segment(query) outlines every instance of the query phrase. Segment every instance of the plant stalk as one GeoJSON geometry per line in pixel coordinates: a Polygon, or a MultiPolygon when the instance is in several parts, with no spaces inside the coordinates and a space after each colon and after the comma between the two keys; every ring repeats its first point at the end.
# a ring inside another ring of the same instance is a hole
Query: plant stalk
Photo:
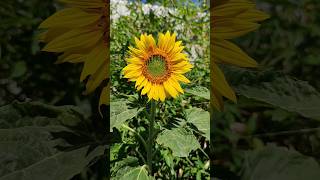
{"type": "Polygon", "coordinates": [[[154,139],[153,135],[154,131],[154,125],[156,109],[156,102],[153,100],[151,100],[151,108],[149,122],[149,136],[147,146],[147,163],[150,175],[152,175],[152,155],[153,155],[152,151],[154,143],[153,141],[154,139]]]}

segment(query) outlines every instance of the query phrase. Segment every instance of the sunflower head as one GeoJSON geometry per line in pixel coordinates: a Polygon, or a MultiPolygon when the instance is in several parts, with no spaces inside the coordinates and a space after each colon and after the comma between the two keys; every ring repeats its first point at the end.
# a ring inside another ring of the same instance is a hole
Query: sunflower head
{"type": "Polygon", "coordinates": [[[259,28],[259,22],[268,18],[269,16],[261,11],[257,10],[253,2],[246,0],[215,0],[214,5],[211,9],[212,20],[211,27],[211,33],[212,35],[210,40],[212,43],[211,49],[212,53],[210,54],[211,58],[211,82],[214,86],[211,86],[211,92],[212,104],[215,109],[222,110],[223,108],[223,97],[236,102],[236,95],[232,88],[227,81],[222,71],[217,64],[226,64],[240,67],[249,68],[257,67],[257,62],[249,56],[240,48],[230,40],[246,34],[259,28]]]}
{"type": "Polygon", "coordinates": [[[157,43],[154,39],[152,35],[142,34],[139,39],[135,38],[136,47],[129,47],[129,56],[126,60],[128,64],[123,70],[124,77],[132,81],[136,82],[135,86],[139,92],[141,89],[141,95],[147,95],[149,99],[165,101],[164,100],[168,97],[176,98],[179,94],[185,93],[178,82],[188,83],[190,82],[183,74],[191,70],[192,66],[189,61],[186,54],[181,51],[185,48],[181,45],[181,41],[176,41],[176,34],[168,32],[166,34],[160,33],[159,34],[157,43]]]}
{"type": "MultiPolygon", "coordinates": [[[[60,54],[56,63],[62,63],[66,62],[73,63],[83,63],[83,69],[80,77],[80,81],[86,81],[86,90],[84,94],[89,94],[95,91],[99,86],[103,86],[103,88],[100,95],[99,106],[103,104],[109,104],[109,100],[110,94],[109,67],[110,61],[109,54],[110,26],[109,28],[110,21],[109,17],[110,13],[110,3],[106,0],[59,0],[64,3],[65,3],[66,7],[49,17],[40,24],[39,28],[43,30],[38,39],[47,45],[42,49],[43,51],[52,52],[60,54]]],[[[100,114],[102,114],[99,107],[100,114]]]]}

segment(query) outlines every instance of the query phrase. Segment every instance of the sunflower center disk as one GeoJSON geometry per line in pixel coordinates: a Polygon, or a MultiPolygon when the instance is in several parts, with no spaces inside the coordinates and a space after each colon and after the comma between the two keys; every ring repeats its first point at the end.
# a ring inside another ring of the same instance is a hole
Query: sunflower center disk
{"type": "Polygon", "coordinates": [[[149,74],[153,77],[160,77],[166,74],[167,69],[166,66],[166,62],[164,58],[164,57],[157,55],[156,56],[152,56],[148,61],[147,66],[147,70],[149,74]]]}

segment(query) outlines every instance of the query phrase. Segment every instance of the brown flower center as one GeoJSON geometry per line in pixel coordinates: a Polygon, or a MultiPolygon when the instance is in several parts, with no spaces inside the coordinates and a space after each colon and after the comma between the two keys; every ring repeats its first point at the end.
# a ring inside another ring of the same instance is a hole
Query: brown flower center
{"type": "Polygon", "coordinates": [[[148,57],[145,61],[145,63],[143,67],[143,74],[147,79],[153,83],[158,84],[160,84],[167,80],[170,77],[171,71],[170,72],[171,67],[170,63],[167,60],[163,55],[159,54],[154,54],[148,57]]]}

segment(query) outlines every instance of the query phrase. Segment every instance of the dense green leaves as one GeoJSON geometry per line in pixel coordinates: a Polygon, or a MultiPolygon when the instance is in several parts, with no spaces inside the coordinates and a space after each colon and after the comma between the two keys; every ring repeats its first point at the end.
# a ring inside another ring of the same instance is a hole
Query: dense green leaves
{"type": "Polygon", "coordinates": [[[15,102],[6,106],[0,107],[0,147],[1,151],[0,156],[1,157],[0,164],[1,169],[0,174],[0,180],[18,179],[25,180],[49,179],[48,180],[63,179],[67,180],[80,173],[95,159],[103,155],[106,147],[98,145],[91,146],[85,142],[81,142],[74,147],[70,139],[64,139],[63,133],[67,135],[78,134],[70,128],[78,125],[83,117],[74,107],[70,106],[58,107],[46,105],[39,103],[19,103],[15,102]],[[64,147],[65,151],[59,149],[58,147],[64,147]]]}
{"type": "Polygon", "coordinates": [[[200,148],[200,144],[199,143],[193,134],[193,133],[183,128],[175,128],[173,129],[167,129],[160,133],[157,139],[156,138],[157,143],[158,143],[166,147],[169,147],[172,151],[173,155],[179,157],[188,157],[190,152],[199,148],[200,148]]]}
{"type": "Polygon", "coordinates": [[[295,151],[284,148],[282,147],[268,146],[263,149],[251,152],[246,152],[242,179],[247,180],[267,180],[274,179],[307,180],[314,180],[320,177],[320,167],[318,163],[313,159],[309,157],[303,155],[295,151]]]}
{"type": "MultiPolygon", "coordinates": [[[[0,178],[0,180],[11,180],[15,179],[24,180],[40,180],[44,179],[51,180],[61,179],[62,180],[66,180],[70,179],[75,175],[81,172],[92,160],[98,156],[101,156],[104,152],[104,148],[102,147],[97,148],[92,152],[88,155],[87,154],[89,146],[84,147],[70,151],[64,152],[58,152],[44,158],[30,165],[14,171],[0,178]]],[[[22,151],[27,149],[21,149],[22,151]]],[[[31,155],[27,157],[32,157],[31,155]]]]}

